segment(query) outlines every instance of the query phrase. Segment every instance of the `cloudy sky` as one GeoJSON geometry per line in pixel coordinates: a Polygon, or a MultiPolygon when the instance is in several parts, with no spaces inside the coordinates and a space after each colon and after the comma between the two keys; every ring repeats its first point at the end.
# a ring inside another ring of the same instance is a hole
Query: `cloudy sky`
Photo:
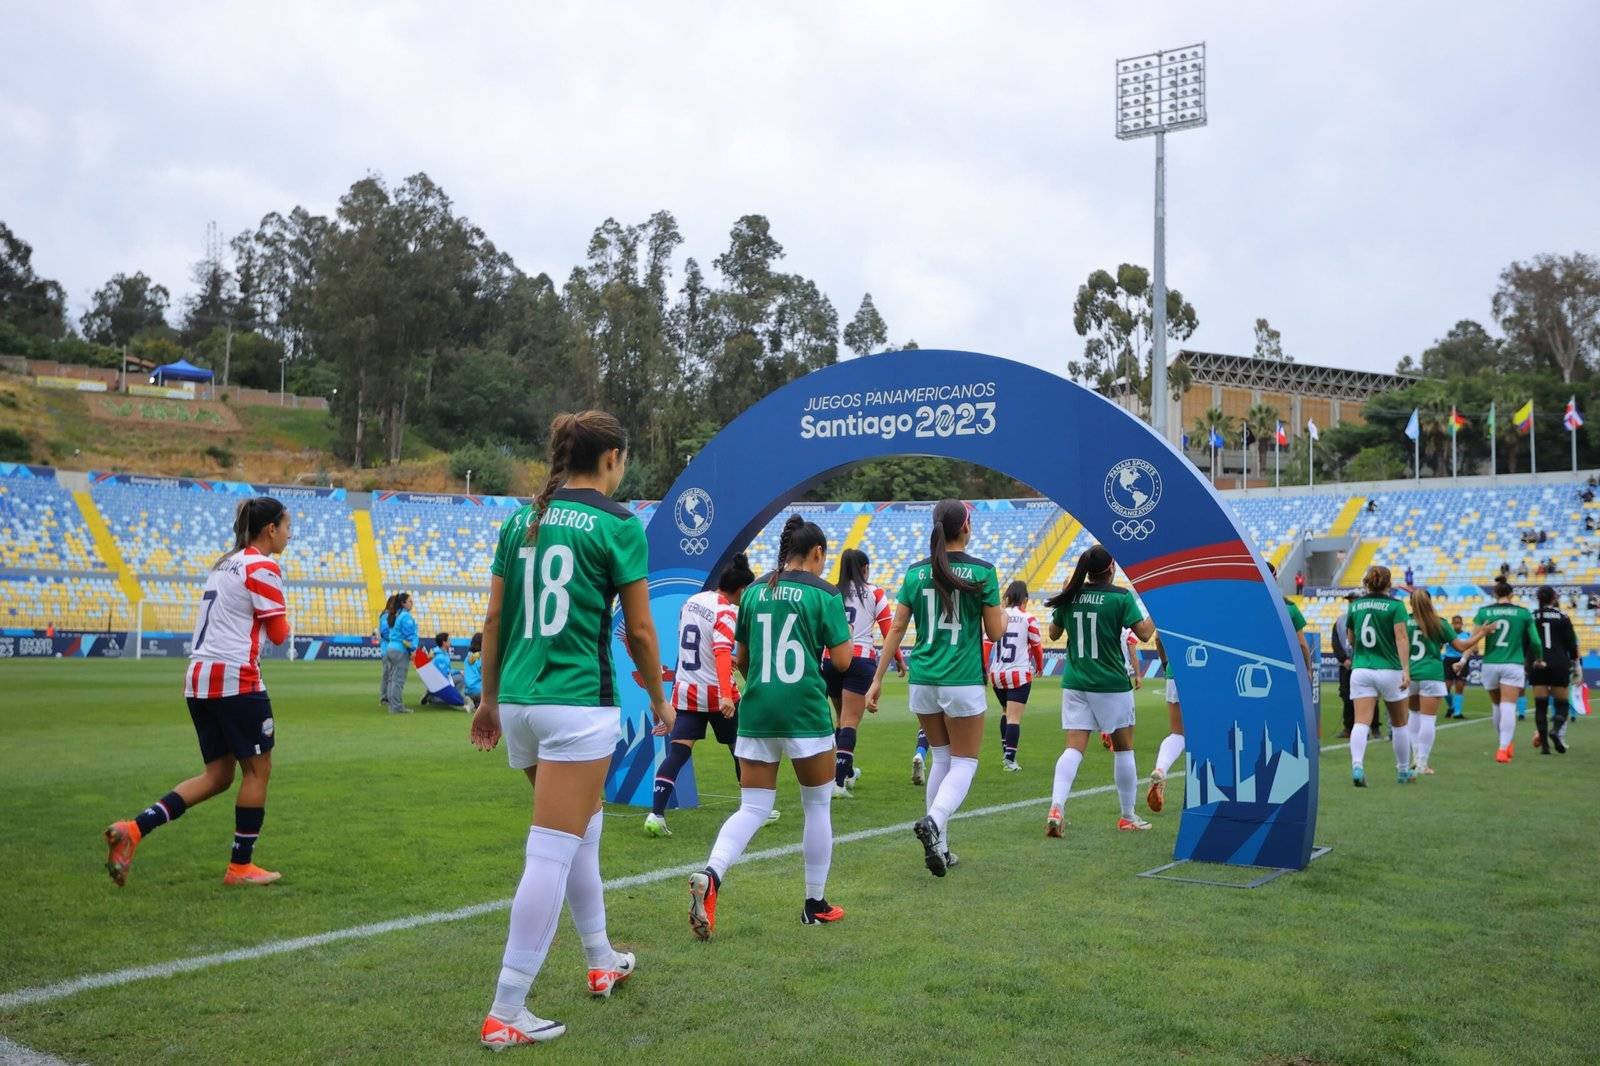
{"type": "Polygon", "coordinates": [[[1248,352],[1255,318],[1268,316],[1299,361],[1384,370],[1466,317],[1488,321],[1490,292],[1503,265],[1542,252],[1600,251],[1600,140],[1594,136],[1600,5],[1581,2],[1138,4],[1041,3],[415,4],[30,4],[6,2],[7,61],[0,69],[0,218],[35,246],[38,271],[65,284],[76,314],[112,272],[145,270],[181,297],[212,220],[227,236],[297,203],[327,213],[348,184],[371,170],[393,180],[426,169],[522,268],[564,278],[605,216],[633,222],[662,207],[678,215],[689,253],[709,263],[738,214],[764,212],[787,251],[787,268],[815,278],[847,318],[870,289],[896,340],[987,351],[1058,369],[1082,346],[1071,327],[1072,295],[1091,269],[1150,260],[1153,143],[1112,137],[1114,58],[1204,40],[1209,45],[1210,126],[1169,139],[1169,278],[1197,307],[1196,348],[1248,352]]]}

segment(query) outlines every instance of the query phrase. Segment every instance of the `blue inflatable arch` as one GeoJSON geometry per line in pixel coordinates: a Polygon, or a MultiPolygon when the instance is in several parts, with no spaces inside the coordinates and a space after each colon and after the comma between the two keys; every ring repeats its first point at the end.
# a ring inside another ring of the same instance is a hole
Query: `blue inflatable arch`
{"type": "MultiPolygon", "coordinates": [[[[1302,869],[1311,855],[1318,783],[1316,728],[1309,684],[1283,603],[1261,560],[1211,486],[1175,449],[1129,413],[1087,389],[1028,365],[982,354],[945,350],[912,350],[857,359],[815,372],[772,393],[734,420],[694,458],[660,504],[648,525],[653,610],[668,661],[681,605],[790,502],[818,483],[865,461],[907,455],[938,456],[983,465],[1032,486],[1073,516],[1114,555],[1148,608],[1163,638],[1183,700],[1190,767],[1175,858],[1302,869]]],[[[607,795],[614,802],[646,804],[662,743],[649,735],[647,702],[638,686],[624,685],[624,739],[614,760],[607,795]]]]}

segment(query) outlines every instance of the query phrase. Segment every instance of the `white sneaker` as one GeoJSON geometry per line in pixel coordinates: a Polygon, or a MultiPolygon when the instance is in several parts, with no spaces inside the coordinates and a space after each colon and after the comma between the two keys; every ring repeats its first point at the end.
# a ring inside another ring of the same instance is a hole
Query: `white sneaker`
{"type": "Polygon", "coordinates": [[[781,812],[777,809],[775,807],[769,814],[766,820],[768,824],[779,820],[781,816],[781,812]]]}
{"type": "Polygon", "coordinates": [[[923,757],[919,754],[914,754],[912,762],[912,784],[919,787],[925,783],[925,765],[923,757]]]}
{"type": "Polygon", "coordinates": [[[1015,760],[1003,760],[1003,771],[1010,773],[1020,772],[1022,768],[1015,760]]]}
{"type": "Polygon", "coordinates": [[[553,1040],[563,1035],[567,1029],[563,1023],[539,1018],[524,1008],[516,1018],[509,1022],[500,1020],[491,1014],[486,1017],[480,1035],[481,1044],[496,1051],[509,1047],[541,1043],[553,1040]]]}
{"type": "Polygon", "coordinates": [[[593,997],[609,998],[614,988],[631,976],[637,966],[634,954],[627,952],[614,952],[613,962],[607,967],[589,967],[587,979],[589,991],[593,997]]]}
{"type": "Polygon", "coordinates": [[[644,829],[647,834],[657,837],[668,837],[673,834],[668,827],[665,818],[657,815],[652,812],[645,817],[644,824],[644,829]]]}
{"type": "Polygon", "coordinates": [[[832,795],[834,799],[843,799],[852,798],[852,794],[849,788],[846,786],[834,784],[832,795]]]}
{"type": "Polygon", "coordinates": [[[847,786],[853,789],[857,784],[861,776],[861,770],[857,767],[852,766],[852,771],[847,780],[847,786]]]}

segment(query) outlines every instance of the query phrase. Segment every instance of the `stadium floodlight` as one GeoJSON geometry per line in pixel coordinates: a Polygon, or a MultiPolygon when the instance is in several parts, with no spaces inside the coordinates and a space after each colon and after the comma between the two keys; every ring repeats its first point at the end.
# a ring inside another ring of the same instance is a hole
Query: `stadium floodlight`
{"type": "Polygon", "coordinates": [[[1158,434],[1168,438],[1168,414],[1166,350],[1165,218],[1165,133],[1202,126],[1207,123],[1205,42],[1173,49],[1116,60],[1116,137],[1124,140],[1153,135],[1156,139],[1155,222],[1152,307],[1153,356],[1151,391],[1151,424],[1158,434]]]}

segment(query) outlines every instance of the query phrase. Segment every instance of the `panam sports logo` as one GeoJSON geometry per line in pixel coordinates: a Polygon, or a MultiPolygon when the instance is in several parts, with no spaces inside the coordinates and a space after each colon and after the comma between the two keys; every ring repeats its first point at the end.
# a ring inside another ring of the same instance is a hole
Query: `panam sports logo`
{"type": "Polygon", "coordinates": [[[680,547],[687,555],[698,555],[707,550],[708,544],[705,535],[713,525],[715,510],[711,496],[704,489],[692,487],[683,491],[675,501],[673,512],[675,523],[684,536],[680,541],[680,547]]]}
{"type": "Polygon", "coordinates": [[[1104,481],[1104,499],[1112,511],[1126,519],[1142,519],[1158,506],[1162,493],[1162,478],[1154,465],[1144,459],[1130,458],[1119,462],[1111,468],[1104,481]]]}

